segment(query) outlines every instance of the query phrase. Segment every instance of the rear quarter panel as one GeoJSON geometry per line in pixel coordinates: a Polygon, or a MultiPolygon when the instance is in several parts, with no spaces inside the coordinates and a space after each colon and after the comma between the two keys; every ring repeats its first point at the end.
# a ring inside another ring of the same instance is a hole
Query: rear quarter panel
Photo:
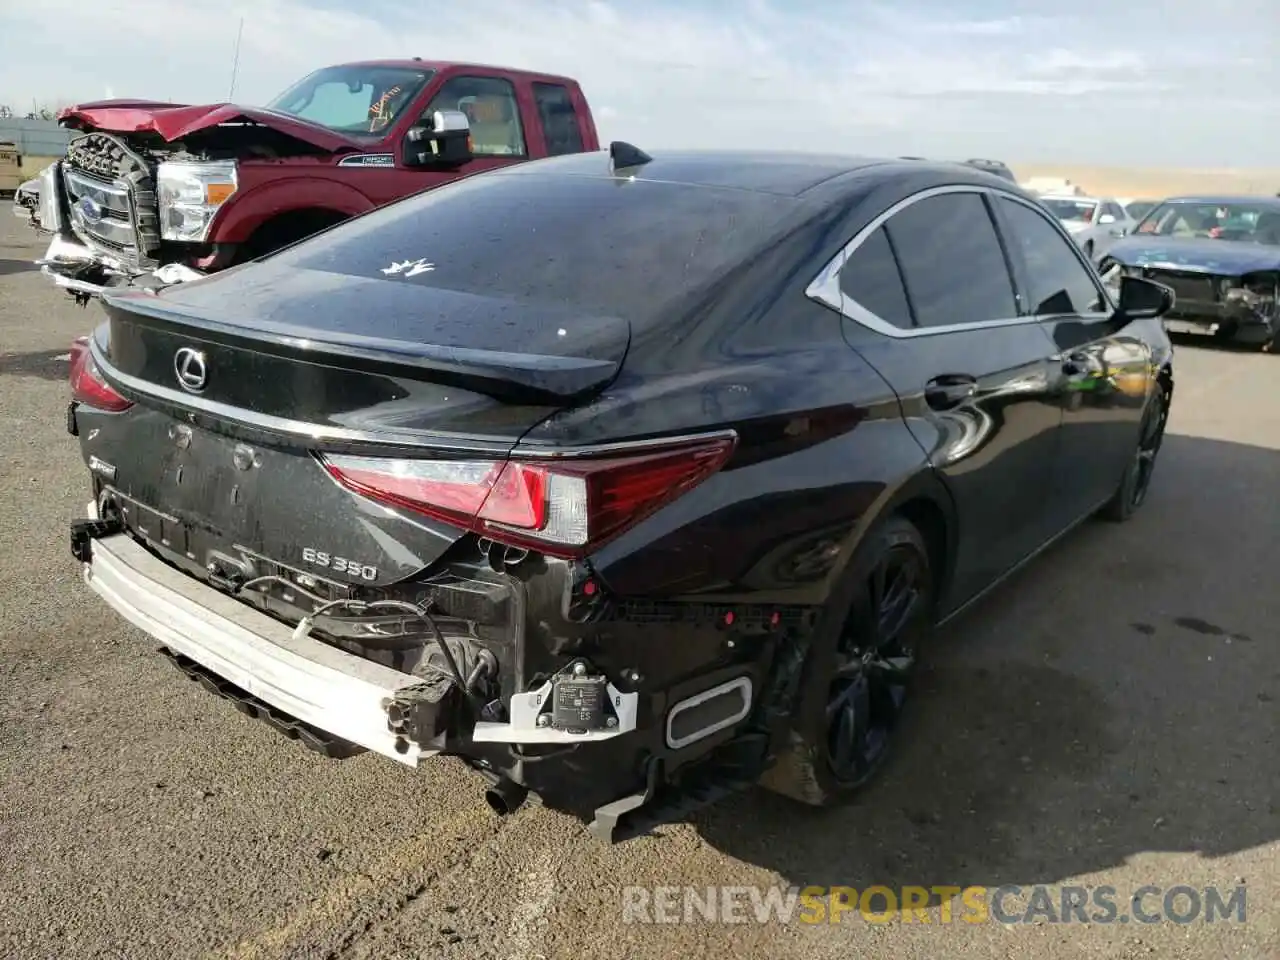
{"type": "Polygon", "coordinates": [[[867,526],[897,499],[925,489],[944,506],[946,497],[925,462],[923,450],[905,426],[896,397],[882,378],[844,342],[836,313],[802,299],[781,311],[744,321],[720,340],[714,323],[656,337],[653,348],[634,343],[620,379],[594,403],[553,416],[527,435],[524,442],[575,445],[734,428],[740,438],[734,455],[722,471],[604,547],[592,559],[592,565],[615,593],[631,597],[698,599],[720,603],[816,605],[825,602],[867,526]],[[766,347],[774,327],[792,332],[785,347],[766,347]]]}

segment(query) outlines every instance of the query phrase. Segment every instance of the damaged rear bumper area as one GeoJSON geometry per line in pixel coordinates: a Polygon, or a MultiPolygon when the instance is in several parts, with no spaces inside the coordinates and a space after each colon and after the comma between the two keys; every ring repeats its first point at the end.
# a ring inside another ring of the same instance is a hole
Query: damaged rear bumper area
{"type": "MultiPolygon", "coordinates": [[[[593,834],[607,843],[640,834],[752,785],[763,771],[767,740],[753,723],[763,707],[761,652],[737,661],[709,654],[647,690],[642,673],[657,664],[636,660],[639,669],[620,669],[604,651],[563,651],[552,655],[520,638],[487,665],[492,674],[502,673],[502,695],[468,699],[472,683],[452,684],[443,668],[436,677],[403,672],[310,635],[310,618],[294,627],[168,563],[135,537],[124,523],[90,504],[86,519],[71,524],[71,551],[82,564],[84,581],[123,617],[158,641],[165,655],[193,680],[303,745],[337,759],[368,750],[410,767],[435,754],[459,756],[490,781],[484,798],[499,814],[514,811],[531,791],[550,804],[590,819],[593,834]]],[[[462,666],[453,675],[471,675],[480,661],[450,634],[440,636],[462,666]]],[[[746,653],[730,641],[719,646],[731,653],[746,653]]],[[[663,645],[650,643],[657,658],[663,645]]]]}
{"type": "Polygon", "coordinates": [[[411,746],[389,723],[388,708],[422,685],[421,679],[363,659],[306,636],[298,637],[290,627],[169,566],[120,529],[96,519],[96,510],[90,506],[90,519],[72,527],[72,550],[82,562],[85,582],[123,617],[160,642],[175,662],[196,677],[213,677],[231,686],[214,690],[223,695],[240,690],[248,707],[273,709],[303,725],[294,732],[307,742],[337,739],[410,766],[437,751],[411,746]]]}

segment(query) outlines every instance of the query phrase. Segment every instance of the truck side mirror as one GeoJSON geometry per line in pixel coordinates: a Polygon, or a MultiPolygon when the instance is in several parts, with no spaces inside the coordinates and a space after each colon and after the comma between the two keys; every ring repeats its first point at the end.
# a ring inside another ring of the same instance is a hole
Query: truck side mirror
{"type": "Polygon", "coordinates": [[[459,111],[435,111],[408,130],[403,147],[403,164],[408,167],[450,167],[462,165],[473,158],[469,122],[465,114],[459,111]]]}

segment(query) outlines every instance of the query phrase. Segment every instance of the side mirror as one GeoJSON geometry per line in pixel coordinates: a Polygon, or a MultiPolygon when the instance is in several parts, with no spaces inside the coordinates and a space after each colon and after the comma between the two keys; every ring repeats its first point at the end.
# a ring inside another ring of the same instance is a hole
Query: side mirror
{"type": "Polygon", "coordinates": [[[1099,219],[1099,224],[1104,225],[1112,224],[1116,222],[1116,217],[1111,214],[1103,214],[1099,219]]]}
{"type": "Polygon", "coordinates": [[[1126,320],[1132,320],[1162,317],[1172,309],[1175,303],[1175,295],[1172,289],[1156,282],[1139,277],[1121,276],[1119,288],[1119,315],[1126,320]]]}
{"type": "Polygon", "coordinates": [[[403,162],[406,167],[452,167],[462,165],[473,158],[468,118],[461,111],[436,111],[408,130],[403,147],[403,162]]]}

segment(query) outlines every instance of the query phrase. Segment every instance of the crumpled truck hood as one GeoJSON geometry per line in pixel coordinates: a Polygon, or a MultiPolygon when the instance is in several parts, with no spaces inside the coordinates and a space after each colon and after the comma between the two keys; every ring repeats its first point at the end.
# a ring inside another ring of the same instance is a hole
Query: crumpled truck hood
{"type": "Polygon", "coordinates": [[[1280,247],[1248,242],[1194,238],[1147,237],[1135,235],[1116,242],[1108,251],[1108,256],[1127,266],[1166,266],[1181,270],[1227,275],[1240,275],[1256,271],[1280,269],[1280,247]]]}
{"type": "Polygon", "coordinates": [[[203,130],[224,124],[249,122],[269,127],[320,149],[333,152],[345,149],[363,149],[367,146],[328,129],[273,111],[227,103],[204,105],[178,105],[165,102],[137,100],[106,100],[81,104],[59,111],[58,120],[64,126],[84,130],[93,129],[116,133],[155,133],[167,141],[177,141],[203,130]]]}

